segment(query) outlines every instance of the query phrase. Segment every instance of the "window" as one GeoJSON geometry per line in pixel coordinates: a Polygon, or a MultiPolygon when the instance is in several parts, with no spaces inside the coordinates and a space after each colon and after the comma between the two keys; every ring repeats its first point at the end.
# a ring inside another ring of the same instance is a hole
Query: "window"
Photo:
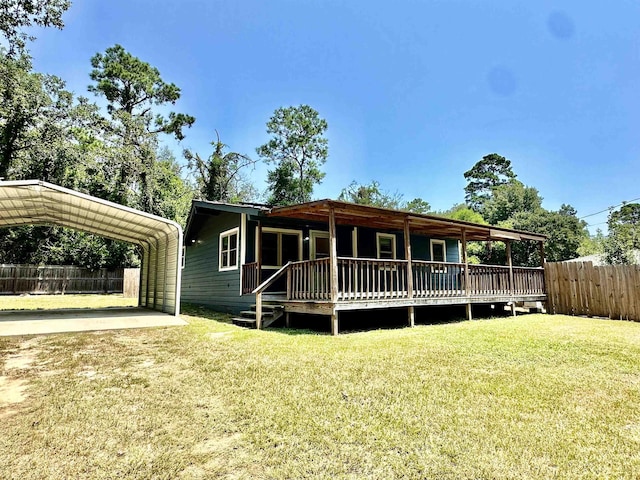
{"type": "Polygon", "coordinates": [[[326,258],[330,257],[330,250],[329,233],[324,231],[310,230],[310,259],[312,260],[326,258]]]}
{"type": "Polygon", "coordinates": [[[221,233],[219,241],[219,271],[237,269],[238,265],[238,239],[239,229],[235,228],[221,233]]]}
{"type": "Polygon", "coordinates": [[[302,232],[294,230],[279,229],[264,227],[262,230],[262,257],[261,259],[263,268],[278,268],[290,261],[297,261],[301,260],[302,244],[302,232]]]}
{"type": "Polygon", "coordinates": [[[394,234],[376,233],[377,243],[377,257],[380,259],[396,259],[396,238],[394,234]]]}
{"type": "Polygon", "coordinates": [[[431,240],[431,261],[438,262],[446,262],[446,244],[444,240],[431,240]]]}

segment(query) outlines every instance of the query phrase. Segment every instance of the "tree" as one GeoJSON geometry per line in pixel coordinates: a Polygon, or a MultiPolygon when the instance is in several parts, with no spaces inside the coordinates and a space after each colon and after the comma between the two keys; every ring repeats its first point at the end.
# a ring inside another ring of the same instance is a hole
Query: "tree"
{"type": "Polygon", "coordinates": [[[605,261],[610,264],[637,264],[635,252],[640,248],[640,204],[636,203],[627,203],[618,209],[613,211],[609,214],[608,221],[609,236],[604,244],[605,261]]]}
{"type": "Polygon", "coordinates": [[[9,179],[37,178],[71,188],[83,190],[87,179],[85,169],[93,160],[85,147],[96,140],[101,124],[97,106],[83,97],[75,98],[72,93],[66,90],[64,82],[58,77],[33,72],[28,58],[24,56],[16,58],[0,57],[0,176],[9,179]]]}
{"type": "Polygon", "coordinates": [[[483,218],[490,224],[495,225],[508,219],[518,212],[533,212],[541,208],[542,200],[537,189],[526,186],[521,182],[517,180],[512,181],[493,187],[490,195],[483,200],[482,213],[483,218]]]}
{"type": "Polygon", "coordinates": [[[494,153],[485,156],[472,167],[471,169],[464,173],[464,178],[469,182],[465,189],[465,202],[474,210],[483,213],[482,209],[485,202],[491,195],[494,188],[508,183],[517,178],[511,167],[511,161],[500,155],[494,153]]]}
{"type": "Polygon", "coordinates": [[[155,200],[152,211],[150,213],[173,220],[184,226],[191,206],[191,202],[196,193],[193,189],[181,176],[181,168],[172,152],[167,147],[163,147],[156,153],[157,159],[154,164],[153,181],[152,187],[155,200]]]}
{"type": "MultiPolygon", "coordinates": [[[[534,211],[524,211],[515,213],[509,220],[502,222],[499,226],[542,234],[548,237],[545,243],[545,256],[547,261],[563,261],[578,257],[578,249],[583,241],[588,235],[586,222],[577,218],[575,209],[569,205],[563,204],[558,211],[550,211],[540,208],[534,211]]],[[[540,266],[540,261],[537,242],[522,241],[524,242],[514,242],[512,251],[515,264],[519,265],[540,266]]]]}
{"type": "Polygon", "coordinates": [[[89,86],[89,90],[99,96],[104,96],[108,102],[107,110],[111,117],[111,130],[113,147],[111,159],[116,165],[110,167],[116,174],[111,200],[148,211],[154,210],[153,179],[155,156],[158,146],[158,133],[171,135],[181,141],[184,137],[183,129],[189,127],[195,122],[195,118],[186,114],[171,112],[166,116],[154,112],[154,107],[161,107],[175,104],[180,97],[180,89],[173,83],[169,84],[163,81],[158,69],[130,54],[119,44],[107,49],[104,54],[97,54],[90,60],[93,68],[89,77],[96,83],[89,86]]]}
{"type": "Polygon", "coordinates": [[[477,212],[473,210],[464,204],[458,204],[451,208],[450,210],[440,213],[440,215],[451,219],[481,224],[487,224],[487,221],[477,212]]]}
{"type": "Polygon", "coordinates": [[[583,240],[580,245],[577,251],[579,257],[587,256],[597,254],[605,254],[605,243],[607,239],[604,235],[601,229],[597,229],[595,235],[590,235],[583,240]]]}
{"type": "Polygon", "coordinates": [[[317,111],[307,105],[301,105],[296,107],[278,108],[267,123],[267,132],[273,136],[267,143],[257,148],[258,156],[267,163],[275,165],[275,169],[268,171],[268,180],[270,195],[268,202],[272,204],[285,205],[310,201],[313,191],[314,185],[321,182],[325,175],[320,169],[326,161],[328,154],[328,141],[323,135],[328,126],[326,121],[320,117],[317,111]]]}
{"type": "Polygon", "coordinates": [[[253,160],[247,156],[236,152],[225,152],[227,145],[221,142],[216,129],[216,141],[212,142],[213,150],[212,154],[205,160],[198,154],[186,149],[182,152],[188,163],[189,167],[196,174],[196,185],[201,198],[214,201],[233,202],[247,201],[255,199],[256,191],[252,184],[243,174],[244,169],[254,166],[257,160],[253,160]]]}
{"type": "Polygon", "coordinates": [[[403,199],[403,195],[397,192],[392,193],[382,190],[379,181],[373,180],[368,184],[360,184],[354,180],[345,188],[343,188],[337,200],[358,204],[406,211],[423,214],[430,212],[430,204],[421,198],[415,198],[407,203],[403,199]]]}
{"type": "Polygon", "coordinates": [[[426,201],[421,198],[415,198],[407,202],[402,209],[411,212],[421,214],[426,214],[430,212],[431,208],[430,204],[426,201]]]}
{"type": "Polygon", "coordinates": [[[402,195],[398,193],[390,193],[382,190],[378,181],[373,180],[368,184],[360,184],[353,180],[349,185],[341,191],[338,200],[362,205],[374,206],[378,207],[396,209],[400,209],[402,202],[402,195]]]}
{"type": "Polygon", "coordinates": [[[34,26],[63,28],[62,14],[70,7],[71,2],[67,0],[0,0],[0,31],[7,41],[9,49],[9,56],[24,53],[27,40],[32,40],[36,37],[26,35],[22,30],[34,26]]]}

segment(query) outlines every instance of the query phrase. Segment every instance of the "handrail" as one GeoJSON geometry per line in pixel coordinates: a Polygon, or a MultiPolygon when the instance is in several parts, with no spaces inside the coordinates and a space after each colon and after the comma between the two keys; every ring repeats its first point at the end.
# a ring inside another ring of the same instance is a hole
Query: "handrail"
{"type": "Polygon", "coordinates": [[[264,281],[257,287],[252,291],[252,294],[257,294],[261,293],[284,273],[289,266],[293,262],[289,262],[283,266],[275,273],[270,277],[264,281]]]}
{"type": "Polygon", "coordinates": [[[262,321],[262,295],[265,289],[277,280],[290,266],[291,262],[289,262],[279,269],[279,270],[257,287],[251,292],[256,295],[256,305],[255,309],[256,323],[256,327],[258,330],[261,329],[262,321]]]}

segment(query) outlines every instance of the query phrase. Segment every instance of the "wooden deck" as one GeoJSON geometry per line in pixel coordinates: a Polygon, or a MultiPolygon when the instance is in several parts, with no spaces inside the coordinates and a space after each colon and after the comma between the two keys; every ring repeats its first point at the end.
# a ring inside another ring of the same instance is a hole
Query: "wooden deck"
{"type": "Polygon", "coordinates": [[[337,257],[337,288],[332,289],[330,259],[290,262],[260,286],[256,281],[260,277],[257,263],[243,265],[243,294],[257,293],[284,305],[287,312],[333,315],[336,311],[381,308],[426,306],[433,305],[463,305],[479,303],[503,303],[529,301],[542,301],[546,299],[543,268],[517,267],[469,264],[467,269],[463,263],[446,263],[422,261],[386,260],[337,257]],[[269,286],[274,284],[278,277],[286,277],[286,292],[270,292],[269,286]]]}

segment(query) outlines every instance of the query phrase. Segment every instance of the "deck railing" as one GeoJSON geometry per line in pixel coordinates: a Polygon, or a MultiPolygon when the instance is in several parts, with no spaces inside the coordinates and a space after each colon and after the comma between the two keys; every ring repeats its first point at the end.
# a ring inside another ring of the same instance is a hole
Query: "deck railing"
{"type": "Polygon", "coordinates": [[[291,300],[329,300],[331,297],[331,275],[329,258],[308,261],[292,262],[289,267],[287,274],[287,298],[291,300]]]}
{"type": "Polygon", "coordinates": [[[544,269],[540,267],[513,267],[514,283],[514,294],[537,294],[542,295],[546,294],[544,275],[544,269]]]}
{"type": "MultiPolygon", "coordinates": [[[[466,275],[464,263],[417,261],[411,263],[413,284],[412,298],[483,296],[537,295],[545,295],[544,272],[543,268],[513,267],[510,272],[509,266],[480,265],[468,265],[469,271],[466,275]],[[465,284],[467,276],[469,283],[465,284]]],[[[402,299],[409,297],[408,264],[407,260],[387,260],[338,257],[338,301],[402,299]]],[[[331,301],[331,279],[330,260],[325,258],[317,260],[290,262],[286,267],[288,300],[331,301]]],[[[258,285],[260,277],[257,263],[243,264],[242,292],[247,293],[254,292],[258,285]]]]}
{"type": "Polygon", "coordinates": [[[407,283],[407,261],[401,260],[385,260],[344,258],[338,257],[338,300],[355,300],[404,298],[408,296],[407,283]]]}
{"type": "Polygon", "coordinates": [[[412,264],[413,276],[414,298],[448,297],[465,296],[464,277],[464,264],[458,263],[435,262],[421,261],[414,261],[412,264]]]}
{"type": "Polygon", "coordinates": [[[260,284],[260,273],[257,262],[253,262],[242,265],[242,294],[244,295],[252,293],[255,288],[260,284]]]}

